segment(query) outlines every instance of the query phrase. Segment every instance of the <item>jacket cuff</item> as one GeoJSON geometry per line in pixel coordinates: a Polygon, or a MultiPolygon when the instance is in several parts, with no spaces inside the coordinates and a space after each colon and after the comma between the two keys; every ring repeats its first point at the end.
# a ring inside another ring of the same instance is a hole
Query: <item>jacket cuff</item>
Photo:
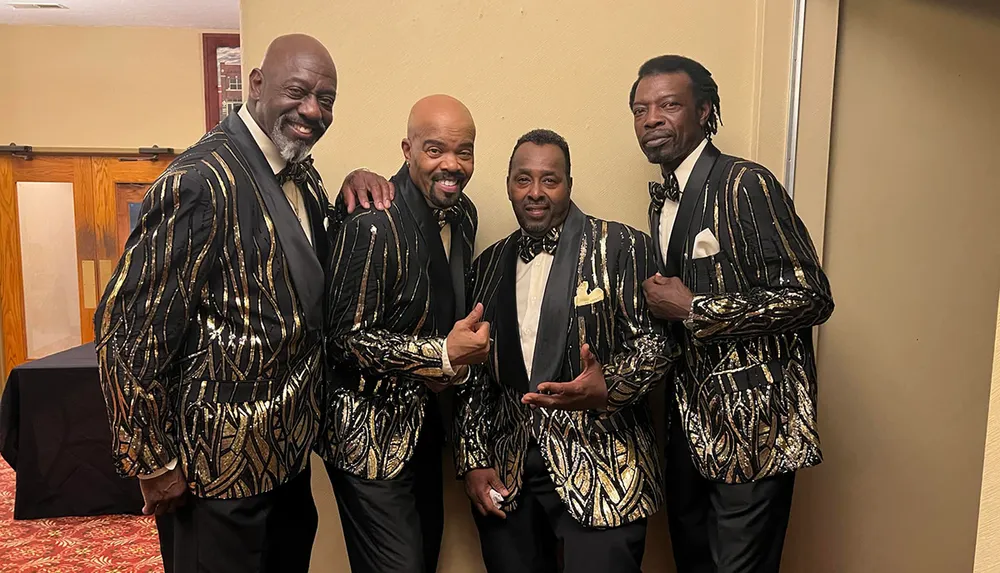
{"type": "Polygon", "coordinates": [[[175,469],[179,459],[175,457],[168,462],[165,466],[148,474],[141,474],[137,476],[140,480],[151,479],[158,477],[166,473],[175,469]]]}

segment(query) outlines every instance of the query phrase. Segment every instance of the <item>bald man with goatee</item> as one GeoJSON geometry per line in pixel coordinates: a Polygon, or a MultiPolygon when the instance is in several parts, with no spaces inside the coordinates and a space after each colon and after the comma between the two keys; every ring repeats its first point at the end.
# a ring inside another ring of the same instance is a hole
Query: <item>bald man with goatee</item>
{"type": "Polygon", "coordinates": [[[489,325],[481,321],[481,304],[467,314],[464,279],[471,263],[477,226],[476,208],[463,192],[474,171],[475,124],[467,107],[451,96],[435,95],[420,100],[412,107],[402,145],[405,163],[391,180],[396,199],[382,210],[366,205],[350,213],[343,201],[337,205],[342,220],[334,234],[328,297],[328,352],[334,374],[322,450],[337,498],[353,573],[433,573],[436,569],[443,525],[442,478],[443,425],[436,393],[465,382],[469,365],[483,362],[489,347],[489,325]]]}
{"type": "Polygon", "coordinates": [[[139,477],[147,514],[156,514],[166,571],[225,573],[307,573],[318,519],[310,489],[309,454],[320,431],[323,359],[325,270],[330,254],[327,196],[309,153],[331,124],[337,89],[337,71],[329,52],[312,37],[290,34],[272,42],[260,67],[251,71],[247,103],[173,161],[146,194],[139,219],[95,315],[96,344],[113,437],[112,453],[122,476],[139,477]]]}

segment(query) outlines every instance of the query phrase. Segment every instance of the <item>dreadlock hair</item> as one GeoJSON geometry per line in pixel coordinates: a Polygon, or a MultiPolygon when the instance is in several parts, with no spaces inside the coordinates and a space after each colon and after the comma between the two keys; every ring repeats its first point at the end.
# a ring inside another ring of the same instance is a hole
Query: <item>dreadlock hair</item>
{"type": "Polygon", "coordinates": [[[702,65],[696,61],[680,55],[663,55],[648,60],[639,68],[638,76],[631,89],[629,102],[630,108],[633,106],[638,85],[641,80],[650,76],[680,72],[686,73],[691,81],[696,104],[699,110],[704,103],[709,103],[710,107],[709,115],[704,129],[706,137],[710,139],[718,130],[718,126],[722,124],[721,115],[721,104],[717,85],[709,71],[702,65]]]}
{"type": "Polygon", "coordinates": [[[526,143],[532,143],[539,146],[546,145],[554,145],[560,148],[563,153],[566,164],[566,173],[567,179],[570,178],[570,153],[568,144],[562,136],[552,130],[544,129],[534,129],[520,137],[516,143],[510,157],[507,176],[509,177],[512,170],[513,157],[519,147],[526,143]]]}

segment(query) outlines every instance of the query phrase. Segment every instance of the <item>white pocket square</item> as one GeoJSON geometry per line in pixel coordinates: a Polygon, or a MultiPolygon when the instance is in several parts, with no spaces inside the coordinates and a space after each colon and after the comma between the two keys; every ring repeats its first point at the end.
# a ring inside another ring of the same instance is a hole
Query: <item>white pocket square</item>
{"type": "Polygon", "coordinates": [[[574,300],[574,305],[578,307],[590,305],[600,301],[604,299],[604,292],[599,286],[592,290],[589,290],[589,281],[584,281],[578,286],[574,300]]]}
{"type": "Polygon", "coordinates": [[[707,258],[718,254],[721,250],[720,244],[710,229],[704,229],[696,236],[692,252],[692,259],[696,259],[707,258]]]}

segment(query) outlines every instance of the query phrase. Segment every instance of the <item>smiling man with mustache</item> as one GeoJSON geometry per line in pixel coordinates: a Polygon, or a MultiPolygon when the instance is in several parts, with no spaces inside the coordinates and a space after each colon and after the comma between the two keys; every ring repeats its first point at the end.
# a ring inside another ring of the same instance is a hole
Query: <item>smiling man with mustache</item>
{"type": "Polygon", "coordinates": [[[570,152],[565,139],[550,130],[532,130],[517,141],[508,166],[507,191],[520,229],[486,249],[474,263],[470,278],[471,299],[483,304],[485,315],[494,325],[496,343],[485,365],[473,367],[471,379],[457,392],[455,461],[473,508],[488,573],[552,572],[557,570],[557,539],[563,542],[564,573],[640,573],[645,544],[646,520],[662,503],[663,485],[647,393],[665,378],[676,348],[649,314],[639,283],[655,271],[650,237],[623,224],[586,215],[571,200],[570,152]]]}
{"type": "Polygon", "coordinates": [[[309,453],[321,428],[320,390],[323,382],[324,270],[331,251],[327,231],[328,196],[308,154],[330,124],[337,91],[337,70],[327,49],[312,37],[297,34],[279,37],[271,43],[260,67],[251,71],[248,102],[175,159],[147,191],[139,219],[95,315],[95,336],[101,376],[114,438],[113,452],[120,474],[139,477],[147,514],[155,514],[166,572],[307,572],[318,519],[310,487],[309,453]]]}
{"type": "Polygon", "coordinates": [[[706,67],[688,58],[668,54],[642,64],[629,98],[637,140],[649,161],[660,166],[664,181],[650,183],[650,222],[659,272],[642,283],[652,314],[668,323],[685,349],[683,366],[675,370],[667,465],[667,505],[674,555],[679,573],[777,573],[790,510],[795,472],[823,461],[816,421],[817,382],[811,328],[826,321],[834,309],[830,288],[806,228],[796,213],[791,199],[768,168],[747,160],[723,154],[711,142],[721,120],[718,87],[706,67]]]}
{"type": "Polygon", "coordinates": [[[483,361],[490,346],[489,324],[481,321],[482,306],[467,310],[464,279],[471,263],[478,220],[474,204],[463,192],[474,172],[475,123],[467,107],[448,95],[432,95],[418,101],[412,108],[401,145],[405,163],[391,181],[398,194],[395,201],[381,210],[365,206],[350,213],[342,197],[336,208],[342,221],[335,232],[328,305],[328,350],[334,375],[322,451],[338,502],[352,571],[359,573],[431,573],[436,570],[443,528],[442,456],[444,433],[438,393],[466,381],[469,366],[483,361]]]}

